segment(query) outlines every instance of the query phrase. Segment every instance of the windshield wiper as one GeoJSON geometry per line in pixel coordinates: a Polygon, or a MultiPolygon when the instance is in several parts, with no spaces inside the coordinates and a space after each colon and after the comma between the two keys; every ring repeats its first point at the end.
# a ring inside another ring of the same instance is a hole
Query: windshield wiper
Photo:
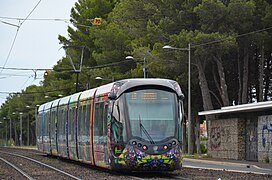
{"type": "Polygon", "coordinates": [[[155,144],[155,143],[152,138],[149,134],[147,130],[145,128],[141,122],[141,118],[139,113],[139,123],[141,134],[142,137],[142,130],[146,136],[149,140],[151,144],[155,144]]]}

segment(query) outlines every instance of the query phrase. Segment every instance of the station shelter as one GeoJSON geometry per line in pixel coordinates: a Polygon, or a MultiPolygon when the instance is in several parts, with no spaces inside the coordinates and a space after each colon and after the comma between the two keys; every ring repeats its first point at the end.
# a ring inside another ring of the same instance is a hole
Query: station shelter
{"type": "Polygon", "coordinates": [[[264,162],[272,162],[272,101],[265,101],[267,102],[262,102],[240,105],[224,107],[220,109],[198,112],[199,116],[206,116],[206,119],[212,119],[208,121],[208,156],[215,158],[219,158],[239,160],[246,160],[264,162]]]}

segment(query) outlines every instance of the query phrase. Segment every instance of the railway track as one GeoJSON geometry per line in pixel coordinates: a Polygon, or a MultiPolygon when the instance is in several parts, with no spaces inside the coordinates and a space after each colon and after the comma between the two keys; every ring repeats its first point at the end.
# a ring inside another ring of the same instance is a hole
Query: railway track
{"type": "Polygon", "coordinates": [[[71,174],[54,167],[31,158],[18,154],[10,153],[2,151],[0,151],[1,155],[0,160],[4,162],[17,171],[21,174],[21,176],[26,178],[30,180],[35,179],[72,179],[78,180],[82,179],[71,174]]]}
{"type": "MultiPolygon", "coordinates": [[[[138,177],[130,174],[126,174],[118,173],[108,170],[101,168],[95,167],[85,164],[79,162],[73,161],[66,159],[48,155],[38,152],[35,150],[24,149],[10,148],[0,148],[0,157],[7,156],[14,156],[20,158],[25,158],[28,162],[30,158],[35,162],[39,162],[39,168],[49,168],[46,165],[51,164],[55,167],[49,169],[52,169],[51,174],[58,172],[58,170],[65,172],[69,172],[73,174],[74,177],[68,177],[65,175],[60,176],[62,177],[57,178],[44,175],[49,173],[42,173],[41,177],[38,176],[34,179],[44,179],[45,176],[48,179],[110,179],[108,180],[115,179],[121,180],[124,179],[132,179],[141,180],[146,178],[138,177]],[[42,164],[47,164],[43,166],[42,164]]],[[[18,165],[18,163],[14,163],[21,169],[23,169],[20,167],[25,165],[18,165]]],[[[16,178],[5,178],[8,179],[21,179],[16,176],[16,178]]],[[[0,162],[0,178],[1,176],[1,169],[2,167],[0,162]]],[[[30,169],[34,169],[32,167],[26,166],[30,169]]],[[[28,169],[25,169],[24,172],[28,172],[28,169]]],[[[38,168],[36,171],[40,171],[38,168]]],[[[21,174],[20,177],[24,177],[21,174]]],[[[29,174],[31,173],[26,173],[29,174]]]]}
{"type": "Polygon", "coordinates": [[[109,170],[92,166],[78,162],[66,159],[53,156],[46,155],[35,150],[24,149],[10,148],[4,148],[0,147],[0,179],[31,179],[29,178],[38,179],[75,179],[75,178],[67,176],[45,166],[38,164],[27,159],[23,159],[23,158],[19,156],[26,156],[27,157],[51,166],[54,166],[55,168],[73,175],[78,179],[95,179],[120,180],[135,179],[133,180],[152,179],[160,180],[169,179],[178,179],[182,180],[197,179],[264,179],[271,179],[271,175],[264,175],[249,173],[242,173],[208,169],[191,168],[185,167],[179,170],[171,172],[161,172],[157,173],[153,172],[116,172],[109,170]],[[30,178],[23,175],[13,168],[11,168],[11,165],[2,160],[4,159],[14,165],[20,169],[27,174],[30,178]],[[8,154],[15,154],[20,155],[18,156],[10,155],[8,154]]]}

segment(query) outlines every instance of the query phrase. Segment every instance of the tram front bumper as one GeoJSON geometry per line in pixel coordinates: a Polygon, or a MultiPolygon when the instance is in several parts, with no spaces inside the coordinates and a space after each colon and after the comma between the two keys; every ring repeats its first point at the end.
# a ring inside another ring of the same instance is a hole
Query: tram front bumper
{"type": "Polygon", "coordinates": [[[124,149],[120,156],[118,157],[113,158],[112,167],[113,170],[120,170],[141,171],[159,171],[163,170],[170,171],[174,170],[179,169],[182,167],[182,152],[180,147],[178,146],[175,147],[166,152],[167,153],[153,155],[151,154],[146,154],[145,152],[141,151],[133,146],[127,145],[124,149]]]}

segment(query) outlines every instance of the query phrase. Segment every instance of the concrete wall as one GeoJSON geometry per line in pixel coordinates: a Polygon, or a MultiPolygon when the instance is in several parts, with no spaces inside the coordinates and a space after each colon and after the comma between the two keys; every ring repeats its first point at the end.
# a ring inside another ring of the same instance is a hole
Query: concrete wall
{"type": "Polygon", "coordinates": [[[267,115],[269,116],[260,116],[258,119],[258,161],[269,162],[267,161],[272,162],[272,115],[267,115]]]}
{"type": "Polygon", "coordinates": [[[230,119],[226,119],[214,120],[210,121],[208,129],[209,134],[208,153],[211,157],[217,158],[236,159],[245,159],[245,121],[241,119],[237,118],[234,118],[230,119]]]}

